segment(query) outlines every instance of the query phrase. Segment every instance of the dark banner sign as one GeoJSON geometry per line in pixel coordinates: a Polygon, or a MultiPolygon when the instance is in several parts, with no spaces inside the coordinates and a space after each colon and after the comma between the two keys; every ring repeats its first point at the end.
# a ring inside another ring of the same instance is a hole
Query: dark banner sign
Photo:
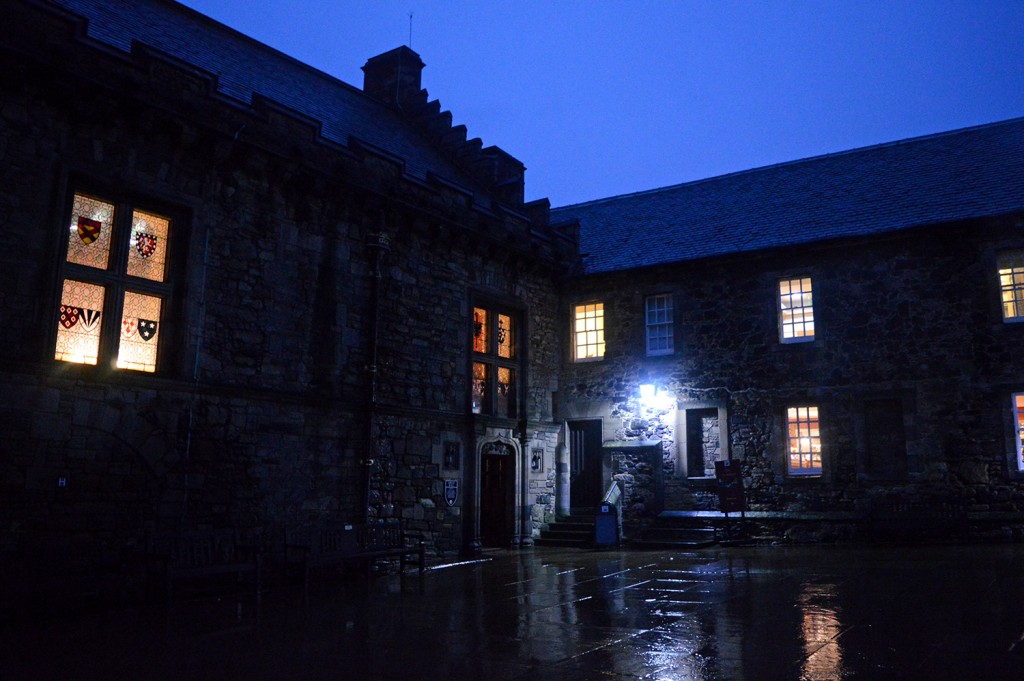
{"type": "Polygon", "coordinates": [[[745,498],[741,468],[739,460],[728,460],[715,462],[715,473],[718,484],[717,489],[720,511],[724,513],[739,512],[745,511],[745,498]]]}

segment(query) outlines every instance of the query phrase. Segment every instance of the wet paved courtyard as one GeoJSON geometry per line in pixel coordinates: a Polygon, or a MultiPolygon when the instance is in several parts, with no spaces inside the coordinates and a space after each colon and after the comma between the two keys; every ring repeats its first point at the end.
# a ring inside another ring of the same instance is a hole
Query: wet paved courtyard
{"type": "Polygon", "coordinates": [[[267,589],[259,603],[251,596],[193,598],[170,606],[116,609],[4,625],[0,632],[0,679],[11,681],[46,679],[411,679],[650,680],[929,679],[1024,679],[1024,545],[983,545],[882,548],[849,546],[712,548],[699,551],[600,552],[541,548],[486,553],[480,561],[436,566],[423,575],[323,579],[305,592],[300,585],[267,589]]]}

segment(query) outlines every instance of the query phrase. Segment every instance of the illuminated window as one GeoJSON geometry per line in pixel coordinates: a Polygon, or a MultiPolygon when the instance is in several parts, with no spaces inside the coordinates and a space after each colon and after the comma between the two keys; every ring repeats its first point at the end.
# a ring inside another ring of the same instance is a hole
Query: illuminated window
{"type": "Polygon", "coordinates": [[[1024,321],[1024,252],[1017,252],[1002,255],[998,259],[998,271],[1000,282],[1000,289],[1002,308],[1003,321],[1024,321]]]}
{"type": "Polygon", "coordinates": [[[573,323],[574,355],[575,361],[594,360],[603,358],[605,351],[604,322],[604,314],[603,303],[589,303],[591,304],[575,305],[573,323]]]}
{"type": "Polygon", "coordinates": [[[169,218],[122,203],[77,192],[73,198],[68,226],[60,303],[55,315],[57,324],[54,358],[59,361],[84,364],[110,363],[121,369],[156,372],[161,333],[171,286],[167,279],[168,251],[172,230],[169,218]]]}
{"type": "Polygon", "coordinates": [[[511,313],[483,307],[473,307],[472,345],[474,356],[472,371],[471,406],[473,413],[510,418],[516,418],[518,411],[517,395],[518,349],[518,326],[517,317],[511,313]]]}
{"type": "Polygon", "coordinates": [[[786,279],[779,282],[779,309],[780,335],[782,343],[809,341],[814,340],[814,319],[811,278],[786,279]]]}
{"type": "Polygon", "coordinates": [[[648,356],[667,355],[673,353],[673,311],[671,294],[660,294],[647,297],[645,303],[646,329],[646,348],[648,356]]]}
{"type": "Polygon", "coordinates": [[[1016,437],[1016,466],[1018,471],[1024,472],[1024,438],[1024,393],[1017,393],[1013,395],[1013,408],[1016,437]]]}
{"type": "Polygon", "coordinates": [[[788,471],[790,475],[818,475],[822,474],[821,443],[818,410],[817,406],[803,406],[787,408],[788,471]]]}

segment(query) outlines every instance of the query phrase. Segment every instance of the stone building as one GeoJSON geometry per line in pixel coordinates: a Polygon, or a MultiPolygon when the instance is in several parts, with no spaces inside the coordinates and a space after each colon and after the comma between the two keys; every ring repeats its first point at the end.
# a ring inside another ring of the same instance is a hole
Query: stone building
{"type": "Polygon", "coordinates": [[[749,510],[781,515],[829,512],[861,520],[888,513],[1019,523],[1024,506],[1024,360],[1016,350],[1024,332],[1024,118],[841,153],[552,210],[552,222],[577,223],[584,265],[568,285],[562,315],[574,321],[562,337],[573,353],[563,367],[557,412],[571,430],[593,434],[573,460],[602,457],[598,487],[617,476],[633,491],[627,507],[642,512],[717,508],[714,461],[731,458],[741,464],[749,510]],[[641,399],[641,384],[657,397],[641,399]],[[656,456],[642,455],[653,443],[656,456]]]}
{"type": "Polygon", "coordinates": [[[344,84],[176,3],[109,0],[16,1],[5,5],[7,21],[19,27],[0,42],[0,211],[14,247],[3,250],[2,342],[7,349],[0,375],[0,555],[19,576],[71,575],[139,550],[153,533],[232,527],[273,554],[282,548],[286,530],[326,520],[397,523],[422,535],[433,555],[528,543],[553,502],[549,490],[558,435],[551,400],[559,369],[557,280],[576,251],[575,234],[548,225],[548,201],[523,202],[524,165],[503,150],[472,138],[421,86],[422,60],[404,46],[366,61],[363,89],[344,84]]]}
{"type": "Polygon", "coordinates": [[[0,339],[7,351],[0,372],[0,577],[28,593],[58,581],[73,592],[77,577],[137,555],[153,533],[232,527],[274,556],[288,531],[326,520],[399,524],[422,535],[434,556],[529,544],[558,516],[595,505],[614,480],[622,483],[630,528],[666,511],[715,510],[715,462],[732,459],[741,467],[751,509],[768,514],[825,511],[860,517],[892,504],[953,508],[1014,524],[1024,510],[1024,365],[1016,352],[1024,294],[1024,119],[1000,123],[552,210],[546,200],[524,202],[524,164],[476,138],[422,88],[423,61],[404,46],[367,60],[361,89],[334,79],[180,5],[164,0],[15,0],[4,7],[11,26],[0,43],[0,211],[10,246],[3,251],[0,339]]]}

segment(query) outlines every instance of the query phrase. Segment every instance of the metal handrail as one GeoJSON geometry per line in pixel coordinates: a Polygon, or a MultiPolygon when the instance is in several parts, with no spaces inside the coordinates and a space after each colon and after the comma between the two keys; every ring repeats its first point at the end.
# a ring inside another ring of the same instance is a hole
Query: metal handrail
{"type": "Polygon", "coordinates": [[[622,491],[621,486],[618,481],[613,480],[610,485],[603,498],[601,503],[605,503],[614,505],[617,507],[618,503],[622,496],[622,491]]]}

